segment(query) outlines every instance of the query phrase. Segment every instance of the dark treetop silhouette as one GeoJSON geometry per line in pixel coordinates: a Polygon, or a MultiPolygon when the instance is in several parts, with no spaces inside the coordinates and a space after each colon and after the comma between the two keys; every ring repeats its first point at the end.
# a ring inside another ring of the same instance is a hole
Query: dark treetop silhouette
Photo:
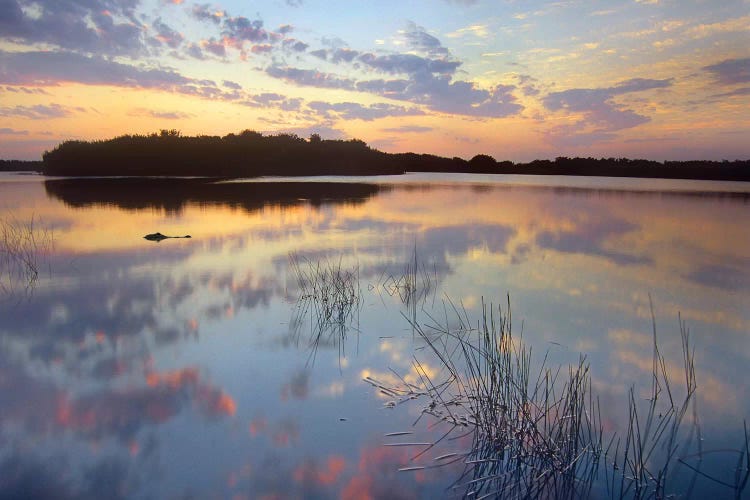
{"type": "Polygon", "coordinates": [[[34,172],[41,172],[43,168],[43,162],[39,161],[8,160],[0,160],[0,171],[34,172]]]}
{"type": "Polygon", "coordinates": [[[415,172],[499,173],[512,174],[682,178],[750,181],[750,160],[658,162],[649,160],[576,158],[559,157],[554,160],[535,160],[529,163],[497,162],[491,156],[480,154],[467,161],[460,158],[445,158],[433,155],[409,153],[389,154],[370,148],[361,140],[323,140],[315,133],[307,140],[294,134],[264,135],[250,130],[224,136],[183,136],[176,130],[162,130],[160,134],[142,135],[127,135],[103,141],[66,141],[43,155],[43,173],[52,176],[176,176],[231,177],[336,175],[382,175],[415,172]]]}

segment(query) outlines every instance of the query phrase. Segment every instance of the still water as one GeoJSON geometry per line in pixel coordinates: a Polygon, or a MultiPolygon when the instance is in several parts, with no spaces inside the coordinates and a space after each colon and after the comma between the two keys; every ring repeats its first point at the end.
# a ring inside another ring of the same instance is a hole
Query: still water
{"type": "MultiPolygon", "coordinates": [[[[377,178],[269,179],[208,185],[194,180],[59,180],[5,173],[0,179],[0,215],[6,227],[30,229],[36,236],[32,262],[38,273],[32,284],[23,267],[31,260],[3,258],[0,299],[0,496],[27,495],[44,498],[425,498],[462,496],[468,488],[449,489],[463,469],[462,464],[406,472],[399,468],[434,464],[434,457],[470,446],[466,439],[445,440],[415,460],[422,448],[384,444],[437,441],[433,420],[421,415],[424,401],[398,401],[362,379],[369,377],[388,386],[446,375],[416,331],[431,324],[477,323],[484,305],[511,307],[514,334],[532,349],[533,359],[552,367],[574,365],[585,354],[606,432],[617,432],[628,411],[628,390],[635,385],[636,400],[647,399],[652,370],[652,311],[665,368],[680,388],[682,356],[679,317],[686,323],[695,355],[696,405],[707,471],[724,482],[733,482],[739,454],[712,450],[743,449],[743,419],[750,417],[750,231],[750,186],[714,182],[442,175],[413,175],[377,178]],[[348,305],[321,321],[322,299],[301,288],[296,270],[309,276],[329,269],[347,275],[348,305]],[[191,239],[144,240],[143,236],[157,231],[170,236],[192,235],[191,239]],[[405,300],[407,277],[415,269],[412,300],[405,300]]],[[[731,497],[731,489],[700,478],[695,491],[731,497]]],[[[607,496],[601,484],[590,495],[607,496]]]]}

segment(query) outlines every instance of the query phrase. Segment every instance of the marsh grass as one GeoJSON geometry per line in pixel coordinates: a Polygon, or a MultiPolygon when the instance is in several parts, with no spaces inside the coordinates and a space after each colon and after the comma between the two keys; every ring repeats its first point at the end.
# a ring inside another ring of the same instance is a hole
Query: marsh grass
{"type": "Polygon", "coordinates": [[[434,306],[435,293],[437,289],[438,278],[436,268],[433,264],[431,269],[427,264],[419,260],[417,248],[415,244],[412,254],[400,273],[382,273],[375,285],[371,285],[370,290],[374,289],[379,293],[383,292],[388,296],[398,298],[408,311],[410,320],[415,323],[419,306],[424,307],[429,299],[434,306]]]}
{"type": "Polygon", "coordinates": [[[336,345],[339,350],[339,357],[345,356],[345,341],[349,330],[358,331],[359,317],[362,301],[358,264],[350,268],[342,267],[342,259],[312,261],[293,253],[289,255],[290,268],[296,279],[299,292],[291,322],[291,328],[298,340],[308,324],[310,333],[309,346],[311,350],[310,360],[314,361],[318,348],[322,345],[336,345]]]}
{"type": "Polygon", "coordinates": [[[415,424],[425,417],[431,418],[431,427],[443,430],[438,439],[421,445],[413,457],[416,465],[443,446],[471,438],[469,450],[442,453],[426,465],[404,466],[403,471],[462,464],[463,471],[450,489],[466,498],[578,498],[607,496],[611,498],[664,498],[682,488],[688,497],[697,481],[705,480],[740,499],[750,476],[747,430],[738,454],[733,483],[719,479],[701,471],[702,445],[695,401],[696,384],[693,352],[686,325],[680,320],[684,380],[678,385],[670,377],[665,359],[659,349],[654,321],[650,396],[643,400],[634,387],[629,388],[627,422],[623,435],[604,431],[599,401],[593,391],[589,364],[584,355],[572,366],[549,367],[546,354],[539,367],[533,364],[531,347],[512,335],[509,301],[506,311],[483,304],[483,317],[473,326],[464,310],[448,303],[442,324],[431,317],[428,325],[412,325],[424,341],[431,358],[440,368],[438,373],[428,367],[428,361],[414,357],[412,365],[418,381],[407,382],[404,377],[394,386],[370,378],[365,380],[391,399],[391,407],[417,399],[426,403],[415,424]]]}
{"type": "Polygon", "coordinates": [[[41,225],[40,221],[32,215],[29,220],[21,220],[11,214],[0,219],[0,295],[7,296],[13,296],[19,293],[27,295],[32,292],[38,281],[44,258],[48,256],[53,246],[53,234],[52,230],[41,225]]]}

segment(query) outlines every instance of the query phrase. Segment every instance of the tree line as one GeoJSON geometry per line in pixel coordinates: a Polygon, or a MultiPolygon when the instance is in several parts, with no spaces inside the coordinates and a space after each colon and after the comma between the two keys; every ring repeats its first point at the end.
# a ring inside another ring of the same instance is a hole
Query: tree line
{"type": "Polygon", "coordinates": [[[8,171],[25,172],[41,172],[43,169],[43,162],[39,161],[10,160],[0,160],[0,171],[10,172],[8,171]]]}
{"type": "Polygon", "coordinates": [[[293,134],[264,135],[250,130],[224,136],[184,136],[174,129],[148,135],[126,135],[106,140],[89,141],[69,140],[44,153],[42,170],[45,175],[56,176],[182,176],[227,177],[342,175],[380,175],[419,172],[495,173],[518,174],[710,179],[750,181],[750,160],[721,161],[660,161],[620,158],[577,158],[559,157],[554,160],[536,160],[526,163],[499,161],[488,155],[478,154],[468,161],[458,157],[448,158],[426,154],[406,153],[390,154],[371,148],[362,140],[323,140],[317,133],[306,139],[293,134]]]}

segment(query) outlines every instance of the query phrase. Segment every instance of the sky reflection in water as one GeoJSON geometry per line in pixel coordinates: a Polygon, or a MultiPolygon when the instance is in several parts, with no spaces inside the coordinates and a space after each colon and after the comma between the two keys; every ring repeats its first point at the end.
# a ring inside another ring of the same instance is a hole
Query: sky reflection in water
{"type": "MultiPolygon", "coordinates": [[[[427,313],[442,316],[448,298],[478,320],[482,302],[504,303],[509,292],[515,326],[540,358],[548,350],[552,363],[576,363],[580,352],[588,354],[596,391],[612,427],[627,409],[626,391],[633,382],[646,389],[651,367],[650,295],[653,299],[660,341],[670,369],[679,378],[680,344],[677,313],[688,322],[696,349],[699,404],[706,439],[718,447],[734,445],[750,409],[746,376],[750,319],[750,239],[743,225],[750,217],[748,194],[616,190],[597,188],[513,185],[454,177],[438,182],[410,178],[335,184],[258,183],[205,186],[197,181],[134,183],[127,191],[108,181],[0,181],[1,214],[25,221],[32,216],[54,230],[54,251],[43,259],[39,281],[31,294],[2,297],[0,321],[0,486],[5,492],[28,491],[47,497],[144,497],[262,495],[357,498],[363,495],[417,497],[440,493],[451,483],[451,473],[397,473],[415,453],[413,449],[383,447],[385,433],[412,430],[414,441],[431,440],[426,425],[410,426],[421,410],[418,404],[385,409],[386,398],[361,381],[364,375],[392,381],[394,374],[414,377],[412,361],[421,346],[406,319],[411,312],[381,285],[388,276],[400,277],[415,252],[432,279],[433,291],[416,309],[418,322],[428,322],[427,313]],[[293,328],[299,289],[290,268],[289,253],[312,262],[333,263],[358,272],[362,301],[343,342],[336,335],[324,335],[313,357],[309,340],[316,330],[309,317],[293,328]],[[191,240],[145,241],[141,236],[157,231],[170,235],[192,234],[191,240]]],[[[456,441],[450,451],[469,444],[456,441]]]]}

